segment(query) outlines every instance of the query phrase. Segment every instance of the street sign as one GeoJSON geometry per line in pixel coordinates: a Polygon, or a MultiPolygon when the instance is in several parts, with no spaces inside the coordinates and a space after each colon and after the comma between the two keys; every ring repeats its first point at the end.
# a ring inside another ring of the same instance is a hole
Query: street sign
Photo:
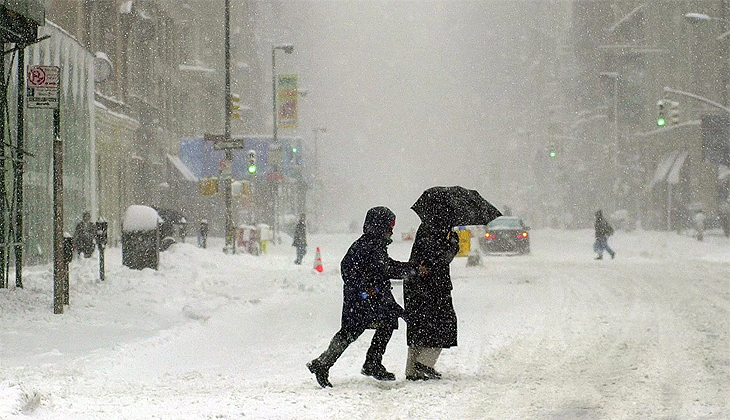
{"type": "Polygon", "coordinates": [[[239,149],[244,147],[244,139],[236,140],[233,139],[229,141],[220,140],[222,141],[215,141],[213,145],[215,150],[234,149],[239,149]]]}
{"type": "Polygon", "coordinates": [[[60,67],[56,66],[41,66],[36,65],[28,67],[26,97],[27,95],[27,108],[58,109],[60,92],[60,67]]]}
{"type": "Polygon", "coordinates": [[[221,134],[222,135],[218,135],[206,133],[204,135],[204,140],[207,141],[217,142],[221,142],[225,140],[225,136],[221,134]]]}
{"type": "Polygon", "coordinates": [[[225,136],[221,134],[216,134],[204,133],[204,141],[212,141],[213,143],[214,150],[236,149],[244,147],[244,139],[233,139],[226,141],[225,136]]]}

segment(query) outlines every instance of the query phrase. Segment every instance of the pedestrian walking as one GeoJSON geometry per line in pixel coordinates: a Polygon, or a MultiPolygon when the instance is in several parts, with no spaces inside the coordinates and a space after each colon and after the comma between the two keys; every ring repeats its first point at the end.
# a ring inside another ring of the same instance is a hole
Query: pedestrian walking
{"type": "Polygon", "coordinates": [[[426,223],[422,223],[417,230],[409,262],[421,262],[426,274],[419,276],[411,276],[404,281],[404,304],[408,321],[406,334],[408,349],[405,373],[407,380],[418,380],[439,379],[442,375],[434,368],[443,348],[457,347],[457,316],[453,305],[451,292],[453,288],[450,276],[450,264],[458,252],[459,248],[458,234],[448,226],[442,226],[426,223]]]}
{"type": "Polygon", "coordinates": [[[699,241],[703,241],[706,220],[706,216],[702,208],[699,208],[693,216],[693,224],[696,231],[696,239],[699,241]]]}
{"type": "Polygon", "coordinates": [[[397,303],[392,294],[390,279],[401,278],[414,274],[417,268],[412,263],[396,261],[389,257],[387,247],[392,242],[391,238],[395,221],[395,214],[389,209],[383,206],[371,208],[367,213],[363,226],[363,233],[350,247],[341,262],[341,273],[343,281],[343,303],[340,329],[331,340],[327,349],[318,357],[307,364],[308,370],[314,374],[320,387],[332,387],[329,378],[329,370],[347,348],[352,343],[367,329],[376,329],[360,373],[382,381],[395,381],[395,375],[387,371],[381,361],[394,330],[398,328],[398,318],[404,315],[403,308],[397,303]]]}
{"type": "Polygon", "coordinates": [[[615,259],[615,251],[608,245],[608,238],[612,235],[614,231],[611,225],[604,219],[602,209],[595,212],[595,236],[594,251],[598,254],[595,259],[599,260],[603,259],[603,250],[607,251],[611,257],[611,259],[615,259]]]}
{"type": "Polygon", "coordinates": [[[202,219],[200,223],[200,225],[198,235],[198,246],[201,248],[207,248],[207,239],[209,228],[207,219],[202,219]]]}
{"type": "Polygon", "coordinates": [[[85,258],[89,258],[93,253],[95,247],[94,242],[96,231],[94,223],[91,222],[91,216],[90,212],[86,211],[82,213],[82,219],[75,227],[74,235],[72,239],[74,248],[77,254],[83,254],[85,258]]]}
{"type": "Polygon", "coordinates": [[[296,258],[294,262],[297,265],[301,265],[303,257],[305,256],[307,248],[306,229],[306,215],[302,213],[294,231],[293,240],[292,246],[296,248],[296,258]]]}

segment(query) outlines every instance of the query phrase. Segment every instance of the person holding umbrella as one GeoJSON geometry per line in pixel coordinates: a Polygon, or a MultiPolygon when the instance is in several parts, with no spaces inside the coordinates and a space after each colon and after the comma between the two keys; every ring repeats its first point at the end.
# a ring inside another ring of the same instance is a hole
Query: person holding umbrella
{"type": "Polygon", "coordinates": [[[341,262],[341,270],[343,282],[343,302],[341,322],[341,328],[332,338],[328,347],[321,355],[307,364],[309,371],[314,374],[319,385],[324,388],[333,386],[329,380],[329,370],[347,348],[352,343],[367,329],[375,328],[375,331],[361,373],[382,381],[395,381],[395,375],[387,370],[382,364],[382,359],[389,341],[394,331],[398,326],[398,318],[404,315],[403,309],[392,296],[390,279],[401,278],[415,274],[419,268],[417,264],[396,261],[388,256],[387,247],[392,241],[391,237],[395,221],[395,215],[388,207],[373,207],[368,211],[363,226],[363,234],[351,246],[341,262]]]}
{"type": "Polygon", "coordinates": [[[425,191],[411,208],[419,215],[422,222],[417,231],[411,252],[410,263],[420,262],[425,270],[425,274],[419,277],[412,276],[404,280],[404,300],[406,315],[408,320],[406,333],[408,349],[408,353],[405,372],[407,380],[419,380],[438,379],[442,376],[434,367],[443,349],[457,346],[457,318],[451,295],[453,287],[450,276],[450,265],[459,250],[459,238],[453,227],[463,225],[485,225],[502,214],[477,193],[479,192],[456,186],[454,187],[433,187],[425,191]]]}
{"type": "Polygon", "coordinates": [[[412,277],[405,280],[403,285],[405,309],[408,317],[407,334],[408,354],[405,375],[408,380],[438,379],[442,376],[434,368],[442,349],[457,346],[457,316],[453,305],[451,293],[453,288],[450,276],[450,264],[459,250],[458,234],[448,226],[422,223],[417,230],[409,261],[422,261],[427,273],[421,277],[412,277]]]}

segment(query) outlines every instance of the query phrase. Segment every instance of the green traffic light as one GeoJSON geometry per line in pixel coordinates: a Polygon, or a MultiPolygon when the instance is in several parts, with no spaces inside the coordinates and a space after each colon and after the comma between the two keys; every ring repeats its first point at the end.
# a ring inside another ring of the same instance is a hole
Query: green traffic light
{"type": "Polygon", "coordinates": [[[298,148],[296,147],[295,147],[292,149],[293,153],[297,153],[298,152],[298,148]]]}
{"type": "Polygon", "coordinates": [[[556,155],[556,152],[552,151],[550,153],[549,151],[549,156],[552,158],[556,157],[557,153],[556,155]]]}
{"type": "Polygon", "coordinates": [[[248,172],[251,174],[255,174],[257,170],[256,166],[254,165],[249,165],[248,168],[248,172]]]}
{"type": "Polygon", "coordinates": [[[657,121],[657,125],[661,127],[665,126],[666,122],[667,121],[663,118],[658,118],[657,121]]]}

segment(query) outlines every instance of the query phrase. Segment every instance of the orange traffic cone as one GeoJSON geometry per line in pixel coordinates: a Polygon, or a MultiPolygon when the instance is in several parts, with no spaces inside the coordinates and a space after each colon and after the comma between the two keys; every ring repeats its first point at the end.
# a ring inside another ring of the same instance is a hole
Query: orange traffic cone
{"type": "Polygon", "coordinates": [[[318,246],[316,249],[316,256],[313,269],[314,268],[317,272],[323,272],[323,268],[320,249],[318,246]]]}

